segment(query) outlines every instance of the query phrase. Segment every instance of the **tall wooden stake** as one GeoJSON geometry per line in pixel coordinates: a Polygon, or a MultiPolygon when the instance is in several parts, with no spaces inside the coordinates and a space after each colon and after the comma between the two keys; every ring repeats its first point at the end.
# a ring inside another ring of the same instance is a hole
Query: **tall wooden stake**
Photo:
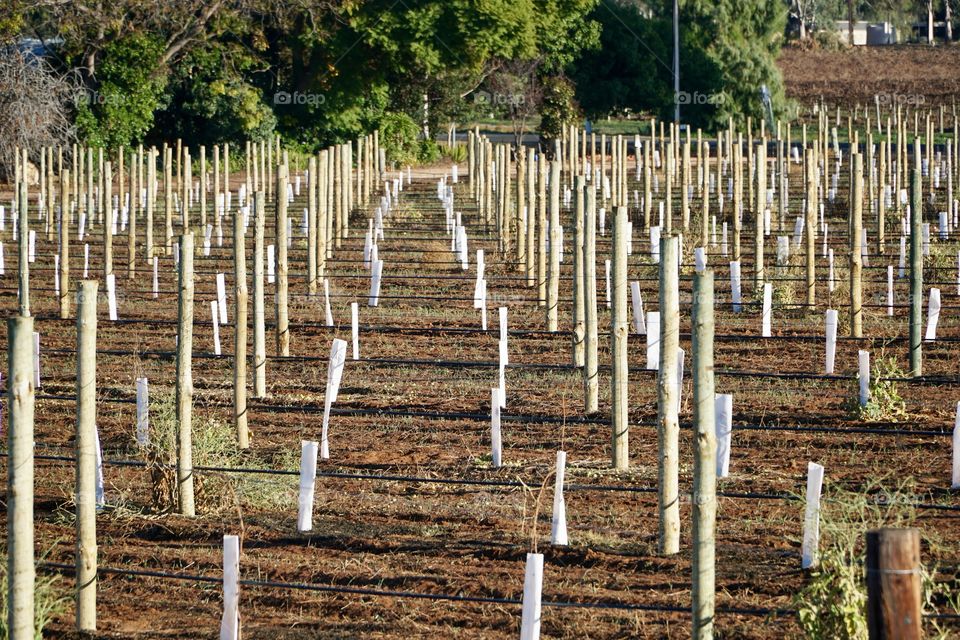
{"type": "Polygon", "coordinates": [[[596,187],[592,184],[586,188],[586,216],[584,222],[584,250],[583,271],[585,311],[585,356],[584,379],[585,413],[589,415],[598,412],[599,381],[598,374],[598,332],[596,270],[596,187]]]}
{"type": "Polygon", "coordinates": [[[922,375],[922,306],[923,284],[922,227],[922,183],[920,157],[920,143],[918,137],[914,142],[914,165],[911,173],[910,248],[909,252],[910,262],[910,311],[909,332],[910,354],[910,374],[916,377],[922,375]]]}
{"type": "Polygon", "coordinates": [[[98,282],[94,280],[85,280],[80,283],[78,294],[77,329],[77,368],[76,391],[77,402],[76,445],[76,618],[77,630],[82,633],[96,632],[97,545],[96,534],[96,478],[97,456],[96,411],[96,364],[97,302],[98,282]]]}
{"type": "Polygon", "coordinates": [[[550,163],[550,206],[549,245],[549,264],[547,290],[547,330],[553,332],[558,330],[561,232],[560,227],[560,175],[561,169],[559,161],[555,160],[550,163]]]}
{"type": "Polygon", "coordinates": [[[194,239],[191,231],[181,235],[180,242],[179,281],[178,286],[178,337],[176,363],[176,396],[178,435],[177,445],[177,476],[179,513],[191,517],[195,515],[193,470],[192,461],[192,397],[193,393],[192,370],[192,354],[194,291],[193,261],[194,257],[194,239]]]}
{"type": "Polygon", "coordinates": [[[233,224],[234,238],[235,306],[234,323],[234,419],[239,448],[246,450],[249,446],[249,437],[247,407],[247,308],[248,300],[244,224],[243,213],[237,212],[234,216],[233,224]]]}
{"type": "Polygon", "coordinates": [[[33,318],[21,315],[8,320],[8,353],[7,408],[9,419],[8,439],[7,498],[8,535],[7,550],[7,629],[10,640],[34,640],[34,590],[35,576],[34,553],[34,453],[34,419],[33,318]]]}
{"type": "Polygon", "coordinates": [[[261,192],[256,192],[254,198],[255,221],[253,281],[254,337],[254,398],[263,398],[266,394],[266,377],[265,373],[266,357],[265,332],[264,265],[265,194],[261,192]]]}
{"type": "Polygon", "coordinates": [[[693,539],[692,580],[693,624],[693,639],[708,640],[712,638],[715,607],[715,528],[717,504],[716,499],[716,434],[714,367],[713,346],[715,329],[713,304],[714,274],[711,269],[694,275],[692,323],[693,327],[692,344],[694,436],[693,539]]]}
{"type": "Polygon", "coordinates": [[[660,553],[667,555],[679,553],[680,524],[679,509],[679,473],[678,448],[679,432],[677,395],[679,390],[677,363],[679,344],[679,326],[678,257],[679,241],[677,237],[668,236],[661,239],[659,299],[660,303],[660,330],[658,392],[658,462],[659,544],[660,553]]]}
{"type": "Polygon", "coordinates": [[[866,567],[868,632],[870,640],[918,640],[924,636],[923,627],[920,562],[920,537],[916,528],[897,529],[892,527],[868,531],[866,535],[866,567]]]}
{"type": "Polygon", "coordinates": [[[611,298],[611,344],[612,366],[611,387],[612,465],[615,469],[624,470],[629,466],[628,438],[629,432],[628,407],[628,358],[627,343],[628,339],[627,256],[628,223],[626,207],[618,207],[616,211],[613,240],[611,298]]]}
{"type": "MultiPolygon", "coordinates": [[[[69,204],[61,210],[61,215],[59,235],[60,247],[59,272],[59,318],[64,319],[69,318],[70,310],[69,267],[69,234],[70,230],[69,217],[69,204]]],[[[65,170],[61,181],[61,191],[65,195],[64,202],[69,203],[69,170],[65,170]]]]}
{"type": "Polygon", "coordinates": [[[287,164],[280,164],[277,175],[276,219],[275,232],[277,261],[276,270],[276,310],[277,336],[276,351],[278,356],[289,356],[288,288],[289,284],[288,277],[287,240],[288,236],[287,229],[288,222],[287,211],[287,164]]]}

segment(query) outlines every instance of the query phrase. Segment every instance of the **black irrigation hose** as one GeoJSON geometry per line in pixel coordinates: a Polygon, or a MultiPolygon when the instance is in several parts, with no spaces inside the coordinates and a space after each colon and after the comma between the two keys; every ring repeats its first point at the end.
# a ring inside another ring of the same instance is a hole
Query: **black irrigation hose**
{"type": "MultiPolygon", "coordinates": [[[[239,579],[238,584],[245,587],[258,588],[272,588],[329,593],[471,603],[479,604],[522,605],[522,600],[514,598],[503,598],[449,594],[433,594],[405,591],[274,581],[239,579]]],[[[575,608],[632,611],[654,611],[672,613],[689,613],[691,608],[668,605],[636,604],[610,602],[574,602],[543,599],[541,605],[547,607],[575,608]]],[[[113,575],[160,578],[214,584],[222,584],[222,578],[201,575],[149,570],[141,570],[100,567],[97,573],[113,575]]],[[[784,617],[795,615],[797,610],[782,608],[756,608],[716,607],[717,614],[784,617]]],[[[41,562],[37,567],[62,572],[75,571],[76,566],[63,563],[41,562]]]]}
{"type": "MultiPolygon", "coordinates": [[[[494,369],[499,367],[499,363],[494,361],[452,361],[417,359],[379,358],[360,358],[349,362],[388,366],[414,366],[461,369],[494,369]]],[[[714,374],[726,377],[797,380],[832,380],[837,381],[856,380],[857,376],[850,374],[818,374],[803,372],[760,372],[718,368],[714,374]]],[[[877,380],[926,385],[960,384],[960,376],[935,375],[914,377],[878,377],[877,380]]],[[[172,351],[139,351],[115,349],[97,349],[97,355],[154,357],[165,359],[175,358],[176,353],[172,351]]],[[[526,363],[512,363],[506,365],[506,369],[550,370],[569,371],[580,369],[572,364],[526,363]]],[[[283,362],[305,362],[328,361],[329,355],[304,356],[267,356],[268,361],[283,362]]],[[[232,353],[193,352],[193,357],[200,359],[223,359],[232,358],[232,353]]],[[[630,372],[655,376],[657,371],[636,364],[627,368],[630,372]]],[[[76,350],[69,349],[49,349],[44,353],[59,355],[74,355],[76,350]]],[[[610,366],[602,365],[597,369],[603,371],[609,370],[610,366]]],[[[749,336],[742,336],[743,340],[755,340],[749,336]]],[[[814,338],[803,336],[796,336],[801,339],[814,338]]],[[[851,337],[850,341],[863,341],[851,337]]]]}
{"type": "MultiPolygon", "coordinates": [[[[533,481],[526,483],[521,481],[441,478],[392,474],[368,474],[352,472],[332,472],[318,471],[314,477],[320,478],[425,484],[437,484],[461,486],[476,486],[510,488],[520,488],[537,485],[533,481]]],[[[610,492],[652,494],[658,490],[654,487],[615,485],[565,484],[564,491],[571,492],[610,492]]],[[[300,471],[252,468],[205,466],[200,465],[192,467],[193,472],[210,473],[233,473],[299,477],[300,471]]],[[[719,490],[715,493],[720,497],[735,499],[758,500],[801,501],[800,496],[786,492],[760,492],[726,491],[719,490]]],[[[176,464],[164,464],[150,465],[146,462],[134,460],[117,460],[103,459],[103,464],[110,466],[142,468],[152,465],[175,470],[176,464]]],[[[904,505],[915,508],[939,511],[960,512],[960,505],[952,505],[916,502],[911,502],[904,505]]],[[[61,462],[76,462],[76,457],[46,454],[35,454],[33,459],[38,460],[61,462]]],[[[0,451],[0,456],[7,457],[8,453],[0,451]]]]}
{"type": "MultiPolygon", "coordinates": [[[[806,433],[866,434],[871,435],[919,437],[952,437],[952,431],[917,430],[899,429],[880,427],[830,427],[791,425],[759,425],[739,424],[734,427],[739,431],[806,433]]],[[[331,407],[330,414],[336,416],[408,417],[445,420],[460,420],[489,421],[491,415],[483,413],[419,411],[373,408],[353,408],[331,407]]],[[[512,415],[501,412],[501,421],[540,424],[608,424],[608,419],[596,417],[561,417],[538,415],[512,415]]],[[[248,403],[248,410],[257,409],[280,413],[323,414],[324,408],[313,405],[278,405],[263,403],[248,403]]],[[[73,402],[76,396],[48,394],[37,394],[35,399],[73,402]]],[[[135,404],[135,399],[123,398],[103,398],[97,402],[119,404],[135,404]]],[[[654,422],[638,421],[631,424],[641,427],[656,427],[654,422]]],[[[209,402],[207,406],[224,407],[231,405],[209,402]]],[[[682,427],[693,429],[691,424],[681,423],[682,427]]]]}

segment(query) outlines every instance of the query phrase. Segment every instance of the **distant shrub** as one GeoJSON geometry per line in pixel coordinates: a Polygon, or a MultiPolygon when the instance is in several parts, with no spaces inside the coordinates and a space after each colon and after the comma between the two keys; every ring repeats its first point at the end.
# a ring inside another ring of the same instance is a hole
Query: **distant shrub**
{"type": "Polygon", "coordinates": [[[382,117],[379,125],[381,145],[385,152],[387,161],[401,165],[417,163],[421,150],[420,129],[416,122],[407,114],[398,112],[389,112],[382,117]]]}
{"type": "Polygon", "coordinates": [[[468,154],[466,146],[459,144],[447,149],[447,154],[451,161],[455,163],[461,163],[466,162],[468,154]]]}
{"type": "Polygon", "coordinates": [[[442,155],[442,151],[438,143],[432,140],[422,140],[420,143],[420,147],[418,153],[418,161],[422,164],[434,164],[440,161],[442,155]]]}

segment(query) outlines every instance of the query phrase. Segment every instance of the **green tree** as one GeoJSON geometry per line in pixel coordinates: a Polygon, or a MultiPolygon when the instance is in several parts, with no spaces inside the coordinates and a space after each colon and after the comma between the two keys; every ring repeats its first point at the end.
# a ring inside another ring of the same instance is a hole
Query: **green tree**
{"type": "Polygon", "coordinates": [[[785,108],[782,79],[775,63],[786,22],[786,4],[760,0],[683,0],[680,4],[680,94],[674,96],[672,63],[673,57],[672,2],[660,0],[646,5],[602,3],[591,14],[603,27],[600,49],[587,52],[571,66],[571,75],[577,83],[577,98],[590,116],[597,117],[610,113],[647,112],[672,120],[676,100],[681,103],[681,120],[691,125],[712,128],[723,126],[729,116],[741,122],[748,116],[759,118],[764,114],[759,90],[764,83],[771,92],[775,112],[782,114],[785,108]]]}
{"type": "Polygon", "coordinates": [[[90,145],[111,146],[141,141],[153,125],[154,112],[162,106],[165,95],[166,75],[153,72],[163,51],[163,44],[158,37],[144,34],[133,34],[112,42],[105,47],[102,53],[95,87],[77,99],[77,125],[79,137],[90,145]]]}

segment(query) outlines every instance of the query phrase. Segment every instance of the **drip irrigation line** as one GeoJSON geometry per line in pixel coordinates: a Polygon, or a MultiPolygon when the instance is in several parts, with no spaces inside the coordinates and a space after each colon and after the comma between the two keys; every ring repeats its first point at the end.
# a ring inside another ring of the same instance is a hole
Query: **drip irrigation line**
{"type": "MultiPolygon", "coordinates": [[[[374,474],[337,471],[316,471],[315,478],[322,478],[415,484],[430,484],[511,488],[522,488],[538,485],[536,481],[529,482],[505,480],[443,478],[380,473],[374,474]]],[[[223,473],[294,477],[300,477],[300,471],[275,469],[195,465],[191,471],[203,473],[223,473]]],[[[777,491],[757,492],[716,490],[716,496],[733,499],[799,502],[805,500],[797,494],[777,491]]],[[[564,492],[602,492],[654,494],[658,488],[626,485],[600,485],[571,483],[564,485],[564,492]]],[[[101,462],[108,466],[141,468],[156,467],[175,469],[176,464],[150,464],[143,461],[106,459],[101,462]]],[[[914,502],[908,502],[904,505],[913,508],[952,512],[960,512],[960,505],[914,502]]],[[[76,457],[50,454],[35,454],[33,459],[56,462],[76,462],[76,457]]],[[[7,457],[9,453],[2,451],[0,456],[7,457]]]]}
{"type": "MultiPolygon", "coordinates": [[[[392,598],[458,602],[477,604],[522,605],[522,599],[463,595],[459,594],[436,594],[407,591],[352,587],[266,580],[238,579],[238,585],[251,588],[268,588],[392,598]]],[[[544,599],[540,603],[546,607],[573,608],[632,611],[644,611],[672,613],[689,613],[691,608],[672,605],[641,604],[595,601],[579,602],[544,599]]],[[[153,570],[129,569],[98,567],[98,574],[168,579],[211,584],[222,584],[222,577],[218,577],[153,570]]],[[[722,614],[767,617],[772,616],[783,617],[796,615],[796,610],[785,608],[716,607],[716,613],[722,614]]],[[[63,573],[75,572],[76,566],[64,563],[42,562],[37,566],[63,573]]]]}
{"type": "MultiPolygon", "coordinates": [[[[370,358],[359,358],[348,362],[381,366],[405,367],[409,366],[457,369],[496,369],[500,366],[498,361],[448,361],[432,359],[370,358]]],[[[764,372],[717,368],[714,373],[719,376],[738,378],[844,381],[857,380],[857,374],[820,374],[805,372],[764,372]]],[[[926,385],[960,384],[960,376],[942,375],[912,377],[896,376],[875,378],[876,380],[926,385]]],[[[143,351],[112,349],[97,349],[97,356],[137,356],[170,359],[176,356],[176,351],[143,351]]],[[[504,368],[514,370],[535,370],[576,371],[581,369],[570,363],[508,363],[504,368]]],[[[299,356],[267,356],[267,362],[304,362],[329,361],[329,355],[299,356]]],[[[234,354],[225,352],[219,354],[194,351],[192,357],[202,359],[231,359],[234,354]]],[[[631,373],[656,376],[657,370],[635,365],[628,368],[631,373]]],[[[48,349],[44,353],[58,355],[76,355],[76,349],[48,349]]],[[[600,365],[597,370],[606,371],[610,369],[610,365],[600,365]]]]}
{"type": "MultiPolygon", "coordinates": [[[[740,431],[841,434],[853,434],[914,437],[952,437],[952,430],[939,431],[931,430],[914,430],[883,427],[832,427],[793,425],[736,424],[734,428],[740,431]]],[[[490,414],[480,413],[401,410],[377,408],[353,408],[331,407],[330,414],[336,416],[362,416],[416,418],[443,420],[465,420],[487,422],[491,419],[490,414]]],[[[593,417],[529,415],[501,413],[501,421],[531,424],[609,424],[609,419],[593,417]]],[[[248,410],[259,410],[271,413],[290,413],[314,415],[323,414],[324,408],[316,405],[284,405],[255,402],[248,402],[248,410]]],[[[75,401],[75,396],[38,394],[37,400],[75,401]]],[[[107,398],[97,401],[102,403],[135,404],[135,399],[119,398],[107,398]]],[[[635,421],[633,426],[655,428],[657,423],[650,421],[635,421]]],[[[211,402],[205,406],[223,408],[233,406],[228,404],[211,402]]],[[[692,429],[692,424],[681,423],[682,427],[692,429]]]]}

